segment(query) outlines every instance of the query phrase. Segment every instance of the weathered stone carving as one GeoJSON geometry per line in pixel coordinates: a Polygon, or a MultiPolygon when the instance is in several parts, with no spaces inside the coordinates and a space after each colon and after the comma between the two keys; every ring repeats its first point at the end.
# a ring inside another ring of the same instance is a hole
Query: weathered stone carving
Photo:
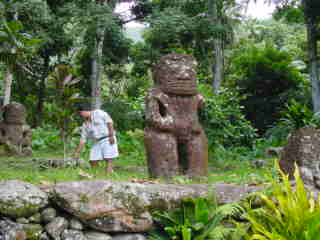
{"type": "Polygon", "coordinates": [[[155,84],[154,88],[150,89],[146,98],[146,117],[145,140],[149,173],[153,177],[169,177],[182,174],[186,174],[190,176],[206,176],[208,171],[208,150],[207,139],[198,119],[198,110],[203,104],[203,97],[197,92],[196,71],[195,73],[196,62],[192,56],[177,54],[171,54],[163,56],[153,70],[153,76],[155,84]]]}
{"type": "Polygon", "coordinates": [[[8,154],[21,155],[31,155],[32,153],[31,142],[32,144],[32,132],[30,127],[26,123],[26,109],[22,104],[18,103],[12,103],[5,105],[2,109],[3,119],[0,123],[0,144],[5,146],[5,149],[8,154]]]}
{"type": "Polygon", "coordinates": [[[320,189],[320,147],[319,149],[320,141],[320,130],[310,127],[306,127],[298,130],[288,139],[288,144],[284,148],[281,154],[280,162],[279,163],[282,170],[292,178],[295,168],[295,163],[298,165],[302,179],[306,185],[319,189],[320,189]]]}

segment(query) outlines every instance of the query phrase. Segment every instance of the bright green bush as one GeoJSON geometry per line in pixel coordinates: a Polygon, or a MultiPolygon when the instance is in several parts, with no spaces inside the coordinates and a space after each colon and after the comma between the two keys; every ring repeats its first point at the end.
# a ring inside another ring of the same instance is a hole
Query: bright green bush
{"type": "Polygon", "coordinates": [[[265,136],[274,142],[278,142],[278,145],[284,144],[286,142],[287,136],[295,130],[304,127],[309,126],[313,127],[318,128],[320,127],[320,118],[319,114],[314,114],[310,107],[305,104],[293,100],[288,104],[286,104],[286,109],[280,112],[281,118],[275,125],[275,126],[267,130],[265,136]]]}
{"type": "Polygon", "coordinates": [[[46,125],[46,126],[33,129],[32,130],[32,149],[37,151],[38,150],[50,150],[48,149],[56,150],[63,147],[63,143],[59,135],[59,130],[52,127],[53,126],[46,125]]]}
{"type": "Polygon", "coordinates": [[[299,174],[299,170],[297,166],[294,174],[296,186],[292,187],[288,176],[280,171],[281,182],[280,183],[276,180],[272,180],[272,192],[270,196],[263,193],[258,193],[255,195],[264,202],[264,207],[253,209],[255,208],[248,207],[245,217],[251,224],[251,230],[246,235],[246,239],[251,240],[314,240],[319,239],[320,233],[320,200],[315,201],[313,194],[306,189],[299,174]]]}
{"type": "Polygon", "coordinates": [[[313,118],[313,111],[307,106],[293,100],[289,103],[291,104],[286,104],[286,110],[281,112],[282,119],[281,117],[280,122],[284,125],[286,125],[293,129],[298,129],[303,127],[311,123],[313,118]]]}
{"type": "Polygon", "coordinates": [[[135,130],[130,130],[126,132],[121,132],[117,134],[119,144],[119,148],[121,148],[121,154],[125,155],[128,154],[128,155],[133,153],[134,152],[141,157],[145,154],[144,149],[144,131],[140,129],[133,129],[135,130]]]}
{"type": "Polygon", "coordinates": [[[156,240],[207,240],[211,239],[213,240],[226,239],[226,237],[231,235],[234,229],[230,228],[222,227],[222,220],[227,217],[234,215],[239,214],[240,209],[237,204],[233,204],[218,206],[216,202],[205,198],[196,198],[198,199],[187,198],[182,201],[179,207],[169,212],[158,212],[154,213],[154,219],[160,226],[161,231],[155,232],[151,234],[151,239],[156,240]]]}
{"type": "Polygon", "coordinates": [[[245,119],[240,102],[242,98],[236,91],[229,89],[221,89],[219,95],[212,94],[212,86],[201,84],[199,89],[205,98],[205,105],[200,112],[200,119],[207,135],[211,146],[217,145],[222,145],[226,147],[237,146],[251,146],[256,136],[256,131],[251,125],[249,121],[245,119]]]}
{"type": "Polygon", "coordinates": [[[79,141],[80,136],[79,129],[78,130],[77,128],[73,134],[69,136],[68,141],[63,141],[63,140],[60,135],[60,129],[57,128],[52,125],[47,124],[42,127],[40,127],[32,129],[32,149],[35,151],[40,152],[71,153],[74,151],[79,141]]]}

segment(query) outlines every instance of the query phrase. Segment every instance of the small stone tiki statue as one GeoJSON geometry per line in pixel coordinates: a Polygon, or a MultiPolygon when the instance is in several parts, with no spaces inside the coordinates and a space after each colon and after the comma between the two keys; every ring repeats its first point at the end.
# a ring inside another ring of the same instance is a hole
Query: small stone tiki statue
{"type": "Polygon", "coordinates": [[[26,109],[22,104],[18,103],[11,103],[2,107],[2,111],[3,119],[0,123],[0,145],[3,145],[5,148],[6,154],[21,155],[31,155],[32,153],[31,142],[32,144],[32,132],[30,128],[26,123],[26,109]]]}
{"type": "Polygon", "coordinates": [[[170,177],[183,174],[190,176],[206,176],[208,171],[208,148],[207,139],[198,119],[198,109],[203,105],[204,101],[203,97],[197,92],[196,71],[195,73],[196,61],[192,56],[179,54],[169,54],[162,57],[157,65],[153,68],[153,76],[155,84],[154,88],[149,89],[146,99],[146,117],[145,140],[149,173],[151,177],[170,177]]]}

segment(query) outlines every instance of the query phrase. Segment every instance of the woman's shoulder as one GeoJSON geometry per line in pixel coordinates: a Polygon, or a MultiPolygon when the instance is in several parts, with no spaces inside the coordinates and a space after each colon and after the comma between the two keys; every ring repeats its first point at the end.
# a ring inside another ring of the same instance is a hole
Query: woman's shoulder
{"type": "Polygon", "coordinates": [[[93,118],[110,118],[110,116],[107,112],[100,109],[96,109],[95,111],[94,109],[93,118]]]}
{"type": "Polygon", "coordinates": [[[102,115],[109,114],[107,112],[101,109],[97,109],[93,111],[93,114],[98,115],[102,115]]]}

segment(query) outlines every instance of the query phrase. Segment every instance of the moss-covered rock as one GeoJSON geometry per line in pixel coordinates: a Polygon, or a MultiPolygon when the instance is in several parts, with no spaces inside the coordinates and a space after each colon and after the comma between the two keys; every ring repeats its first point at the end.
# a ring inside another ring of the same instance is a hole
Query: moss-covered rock
{"type": "Polygon", "coordinates": [[[0,182],[0,215],[8,216],[14,218],[28,217],[36,213],[48,204],[48,198],[47,194],[42,191],[37,187],[31,184],[15,180],[11,180],[9,181],[4,181],[0,182]]]}

